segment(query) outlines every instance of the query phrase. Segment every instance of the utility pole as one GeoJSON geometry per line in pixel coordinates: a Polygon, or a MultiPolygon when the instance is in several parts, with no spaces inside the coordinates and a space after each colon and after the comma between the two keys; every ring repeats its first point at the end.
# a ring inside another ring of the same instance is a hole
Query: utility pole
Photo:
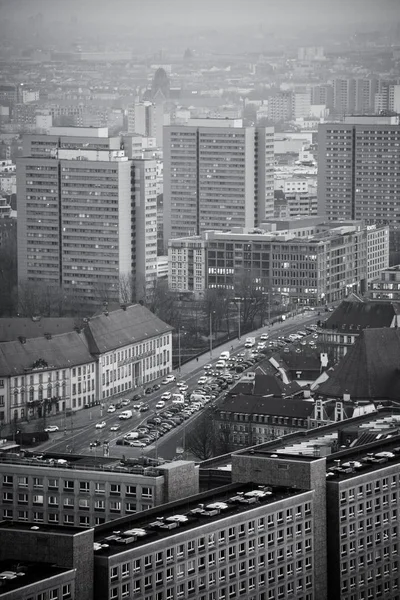
{"type": "Polygon", "coordinates": [[[178,332],[178,370],[179,376],[181,373],[181,340],[180,335],[181,331],[181,327],[179,325],[178,332]]]}

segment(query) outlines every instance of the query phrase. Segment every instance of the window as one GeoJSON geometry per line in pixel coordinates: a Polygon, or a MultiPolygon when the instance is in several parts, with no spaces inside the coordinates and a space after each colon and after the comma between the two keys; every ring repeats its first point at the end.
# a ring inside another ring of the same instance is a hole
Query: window
{"type": "Polygon", "coordinates": [[[62,587],[62,597],[63,599],[70,598],[71,596],[71,585],[69,584],[64,584],[62,587]]]}
{"type": "Polygon", "coordinates": [[[136,497],[136,493],[137,493],[135,485],[127,485],[126,488],[126,495],[128,496],[132,496],[136,497]]]}
{"type": "Polygon", "coordinates": [[[74,491],[74,481],[72,480],[64,480],[64,491],[74,491]]]}
{"type": "Polygon", "coordinates": [[[13,484],[13,476],[11,475],[4,475],[3,478],[3,485],[8,486],[14,485],[13,484]]]}
{"type": "Polygon", "coordinates": [[[90,489],[90,483],[86,481],[80,481],[79,484],[79,491],[83,493],[89,493],[90,489]]]}
{"type": "Polygon", "coordinates": [[[121,485],[119,484],[113,484],[113,482],[110,486],[110,494],[115,495],[120,495],[121,491],[121,485]]]}
{"type": "Polygon", "coordinates": [[[28,485],[28,477],[22,476],[23,477],[18,477],[18,486],[21,487],[27,487],[28,485]]]}

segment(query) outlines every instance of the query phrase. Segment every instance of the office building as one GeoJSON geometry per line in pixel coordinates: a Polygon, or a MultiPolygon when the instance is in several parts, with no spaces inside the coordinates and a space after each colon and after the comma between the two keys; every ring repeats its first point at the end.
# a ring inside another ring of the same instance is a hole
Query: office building
{"type": "Polygon", "coordinates": [[[274,151],[273,128],[242,127],[242,120],[216,119],[192,119],[187,126],[168,126],[164,130],[164,240],[191,235],[197,235],[207,230],[214,229],[229,231],[233,226],[252,227],[273,215],[273,167],[274,151]]]}
{"type": "Polygon", "coordinates": [[[318,188],[319,214],[326,214],[329,220],[352,219],[364,219],[368,224],[381,223],[389,224],[392,228],[400,226],[400,214],[398,197],[400,189],[400,176],[398,165],[400,154],[400,127],[397,117],[350,117],[339,123],[324,123],[319,125],[318,142],[318,188]]]}
{"type": "Polygon", "coordinates": [[[201,285],[206,284],[204,289],[221,288],[233,291],[243,273],[251,273],[253,281],[260,293],[270,291],[272,297],[284,305],[292,302],[312,305],[342,299],[352,292],[366,290],[368,282],[376,278],[380,271],[388,266],[389,233],[387,227],[366,226],[361,222],[356,221],[328,223],[319,217],[305,217],[288,221],[270,221],[257,230],[236,228],[229,232],[210,231],[198,236],[169,240],[169,285],[172,290],[202,294],[201,285]]]}
{"type": "Polygon", "coordinates": [[[0,597],[5,600],[91,600],[93,596],[94,573],[93,566],[93,531],[71,526],[62,528],[54,524],[15,522],[7,519],[0,522],[0,535],[2,542],[0,546],[0,597]]]}
{"type": "Polygon", "coordinates": [[[151,248],[143,247],[143,235],[136,237],[140,232],[145,231],[146,244],[150,244],[154,207],[150,180],[155,174],[155,166],[151,163],[132,162],[121,149],[121,138],[109,137],[107,128],[68,128],[52,128],[51,135],[33,135],[25,137],[23,157],[19,158],[17,164],[18,211],[18,282],[46,283],[61,287],[68,294],[87,305],[98,305],[105,301],[118,300],[120,296],[120,282],[128,278],[152,281],[154,266],[152,258],[147,262],[141,258],[139,267],[135,258],[151,248]]]}
{"type": "Polygon", "coordinates": [[[400,301],[400,265],[394,265],[385,269],[381,272],[380,277],[370,282],[369,289],[367,293],[368,297],[375,300],[379,300],[400,301]]]}
{"type": "Polygon", "coordinates": [[[375,95],[378,91],[379,87],[379,81],[375,78],[337,78],[333,80],[333,111],[339,115],[350,115],[354,113],[359,114],[370,114],[374,112],[375,100],[375,95]]]}
{"type": "Polygon", "coordinates": [[[160,461],[148,459],[133,461],[102,457],[103,451],[99,449],[96,456],[66,455],[63,459],[53,458],[49,455],[37,460],[34,453],[1,454],[0,459],[1,468],[0,497],[2,519],[41,524],[88,527],[107,522],[120,517],[149,509],[164,503],[177,500],[198,493],[198,475],[194,462],[178,461],[164,464],[160,461]]]}
{"type": "Polygon", "coordinates": [[[61,414],[66,420],[66,414],[92,406],[100,401],[117,400],[141,385],[166,375],[172,369],[172,328],[163,322],[142,305],[136,304],[100,314],[78,324],[58,323],[56,318],[50,324],[47,319],[42,327],[31,327],[24,319],[10,320],[6,341],[0,343],[0,423],[5,424],[22,420],[41,417],[45,419],[48,414],[61,414]]]}

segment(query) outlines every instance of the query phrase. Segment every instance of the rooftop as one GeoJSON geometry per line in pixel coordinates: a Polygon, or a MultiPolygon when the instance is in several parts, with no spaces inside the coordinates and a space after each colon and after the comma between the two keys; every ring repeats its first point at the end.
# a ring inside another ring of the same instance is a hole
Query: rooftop
{"type": "Polygon", "coordinates": [[[336,453],[333,457],[329,458],[326,463],[327,479],[332,480],[341,480],[350,478],[362,474],[372,472],[385,466],[400,465],[400,435],[396,435],[391,438],[383,438],[365,446],[359,446],[336,453]]]}
{"type": "Polygon", "coordinates": [[[162,321],[149,310],[140,304],[136,304],[112,311],[103,313],[90,319],[85,330],[89,343],[89,349],[94,354],[102,353],[134,343],[149,340],[157,336],[170,332],[173,328],[162,321]]]}
{"type": "Polygon", "coordinates": [[[157,508],[142,512],[130,517],[125,517],[104,525],[95,527],[95,554],[108,556],[119,553],[129,548],[134,548],[163,539],[181,532],[190,530],[260,506],[271,504],[280,500],[304,493],[304,491],[295,488],[262,486],[251,483],[227,485],[222,488],[187,498],[186,500],[164,505],[157,508]]]}
{"type": "MultiPolygon", "coordinates": [[[[378,440],[390,439],[400,433],[400,410],[384,408],[376,412],[355,417],[312,429],[293,433],[265,443],[234,452],[235,455],[254,453],[273,454],[313,459],[322,456],[336,455],[342,449],[360,447],[378,440]]],[[[218,469],[229,470],[231,463],[231,455],[227,454],[202,462],[200,466],[204,469],[218,469]]]]}
{"type": "Polygon", "coordinates": [[[42,337],[46,334],[54,335],[58,334],[67,333],[74,331],[74,327],[78,324],[76,318],[64,317],[51,318],[37,316],[39,317],[26,318],[4,317],[0,319],[0,342],[16,341],[19,337],[32,338],[42,337]]]}
{"type": "MultiPolygon", "coordinates": [[[[40,562],[20,561],[10,560],[0,561],[0,597],[11,592],[15,592],[19,589],[70,571],[72,576],[75,570],[71,569],[63,568],[40,562]]],[[[16,598],[18,596],[12,595],[16,598]]]]}
{"type": "Polygon", "coordinates": [[[323,329],[335,329],[342,333],[348,333],[357,334],[362,330],[368,328],[372,329],[386,327],[390,327],[393,321],[394,317],[400,313],[400,304],[395,302],[382,302],[378,301],[356,302],[345,300],[330,314],[323,325],[323,329]]]}
{"type": "Polygon", "coordinates": [[[344,394],[349,394],[353,401],[366,399],[379,401],[386,399],[399,399],[400,387],[400,330],[396,328],[381,327],[377,329],[371,329],[367,328],[360,332],[354,345],[350,347],[347,353],[331,371],[327,371],[328,378],[314,389],[317,393],[324,396],[342,398],[344,394]]]}
{"type": "Polygon", "coordinates": [[[87,471],[142,475],[149,477],[153,477],[162,476],[165,469],[161,460],[146,458],[130,459],[124,460],[109,458],[105,458],[102,456],[91,456],[64,454],[44,453],[32,451],[21,450],[18,452],[4,452],[0,451],[0,464],[11,464],[31,467],[48,468],[57,468],[61,472],[65,470],[87,471]]]}

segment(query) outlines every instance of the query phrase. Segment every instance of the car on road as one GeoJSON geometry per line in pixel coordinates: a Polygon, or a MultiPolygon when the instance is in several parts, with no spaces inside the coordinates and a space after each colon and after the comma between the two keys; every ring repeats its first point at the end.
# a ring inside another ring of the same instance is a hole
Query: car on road
{"type": "Polygon", "coordinates": [[[141,400],[142,397],[141,394],[136,394],[132,397],[132,401],[134,402],[138,402],[137,401],[141,400]]]}
{"type": "Polygon", "coordinates": [[[175,381],[176,379],[177,378],[173,375],[168,375],[161,381],[162,385],[166,385],[175,381]]]}
{"type": "Polygon", "coordinates": [[[144,402],[142,401],[140,401],[133,404],[133,408],[136,410],[140,410],[140,409],[144,404],[144,402]]]}
{"type": "Polygon", "coordinates": [[[203,376],[202,376],[198,379],[197,384],[200,385],[207,383],[208,379],[207,377],[203,376]]]}
{"type": "Polygon", "coordinates": [[[128,406],[130,405],[130,401],[129,399],[125,399],[121,401],[121,406],[126,407],[124,406],[128,406]]]}
{"type": "Polygon", "coordinates": [[[110,426],[110,431],[119,431],[121,428],[122,427],[118,424],[117,424],[110,426]]]}
{"type": "Polygon", "coordinates": [[[89,445],[91,447],[89,448],[97,447],[101,446],[101,441],[99,440],[94,440],[92,441],[91,441],[89,445]]]}
{"type": "Polygon", "coordinates": [[[172,393],[168,391],[169,392],[164,392],[161,396],[161,400],[165,400],[166,401],[171,399],[172,395],[172,393]]]}
{"type": "Polygon", "coordinates": [[[155,391],[158,391],[160,388],[161,387],[160,384],[154,384],[152,388],[154,392],[155,391]]]}
{"type": "Polygon", "coordinates": [[[181,392],[183,392],[187,390],[188,390],[188,385],[182,382],[177,384],[181,392]]]}
{"type": "Polygon", "coordinates": [[[211,364],[207,364],[202,368],[206,371],[212,370],[213,366],[211,364]]]}
{"type": "Polygon", "coordinates": [[[107,410],[108,413],[114,413],[116,411],[116,407],[114,405],[110,405],[107,410]]]}
{"type": "Polygon", "coordinates": [[[102,429],[106,427],[106,422],[104,421],[97,423],[95,427],[97,428],[95,429],[102,429]]]}
{"type": "Polygon", "coordinates": [[[145,394],[149,394],[153,393],[153,388],[151,387],[149,387],[145,389],[144,392],[145,394]]]}
{"type": "Polygon", "coordinates": [[[165,401],[161,400],[156,404],[155,408],[157,409],[161,409],[165,407],[165,401]]]}
{"type": "Polygon", "coordinates": [[[50,433],[59,431],[59,427],[55,425],[53,425],[46,427],[44,430],[45,432],[50,433]]]}
{"type": "Polygon", "coordinates": [[[267,341],[269,338],[269,334],[267,333],[265,333],[261,335],[260,338],[263,341],[267,341]]]}
{"type": "Polygon", "coordinates": [[[141,408],[140,406],[139,412],[144,412],[148,411],[150,407],[149,406],[148,404],[142,404],[141,408]]]}

